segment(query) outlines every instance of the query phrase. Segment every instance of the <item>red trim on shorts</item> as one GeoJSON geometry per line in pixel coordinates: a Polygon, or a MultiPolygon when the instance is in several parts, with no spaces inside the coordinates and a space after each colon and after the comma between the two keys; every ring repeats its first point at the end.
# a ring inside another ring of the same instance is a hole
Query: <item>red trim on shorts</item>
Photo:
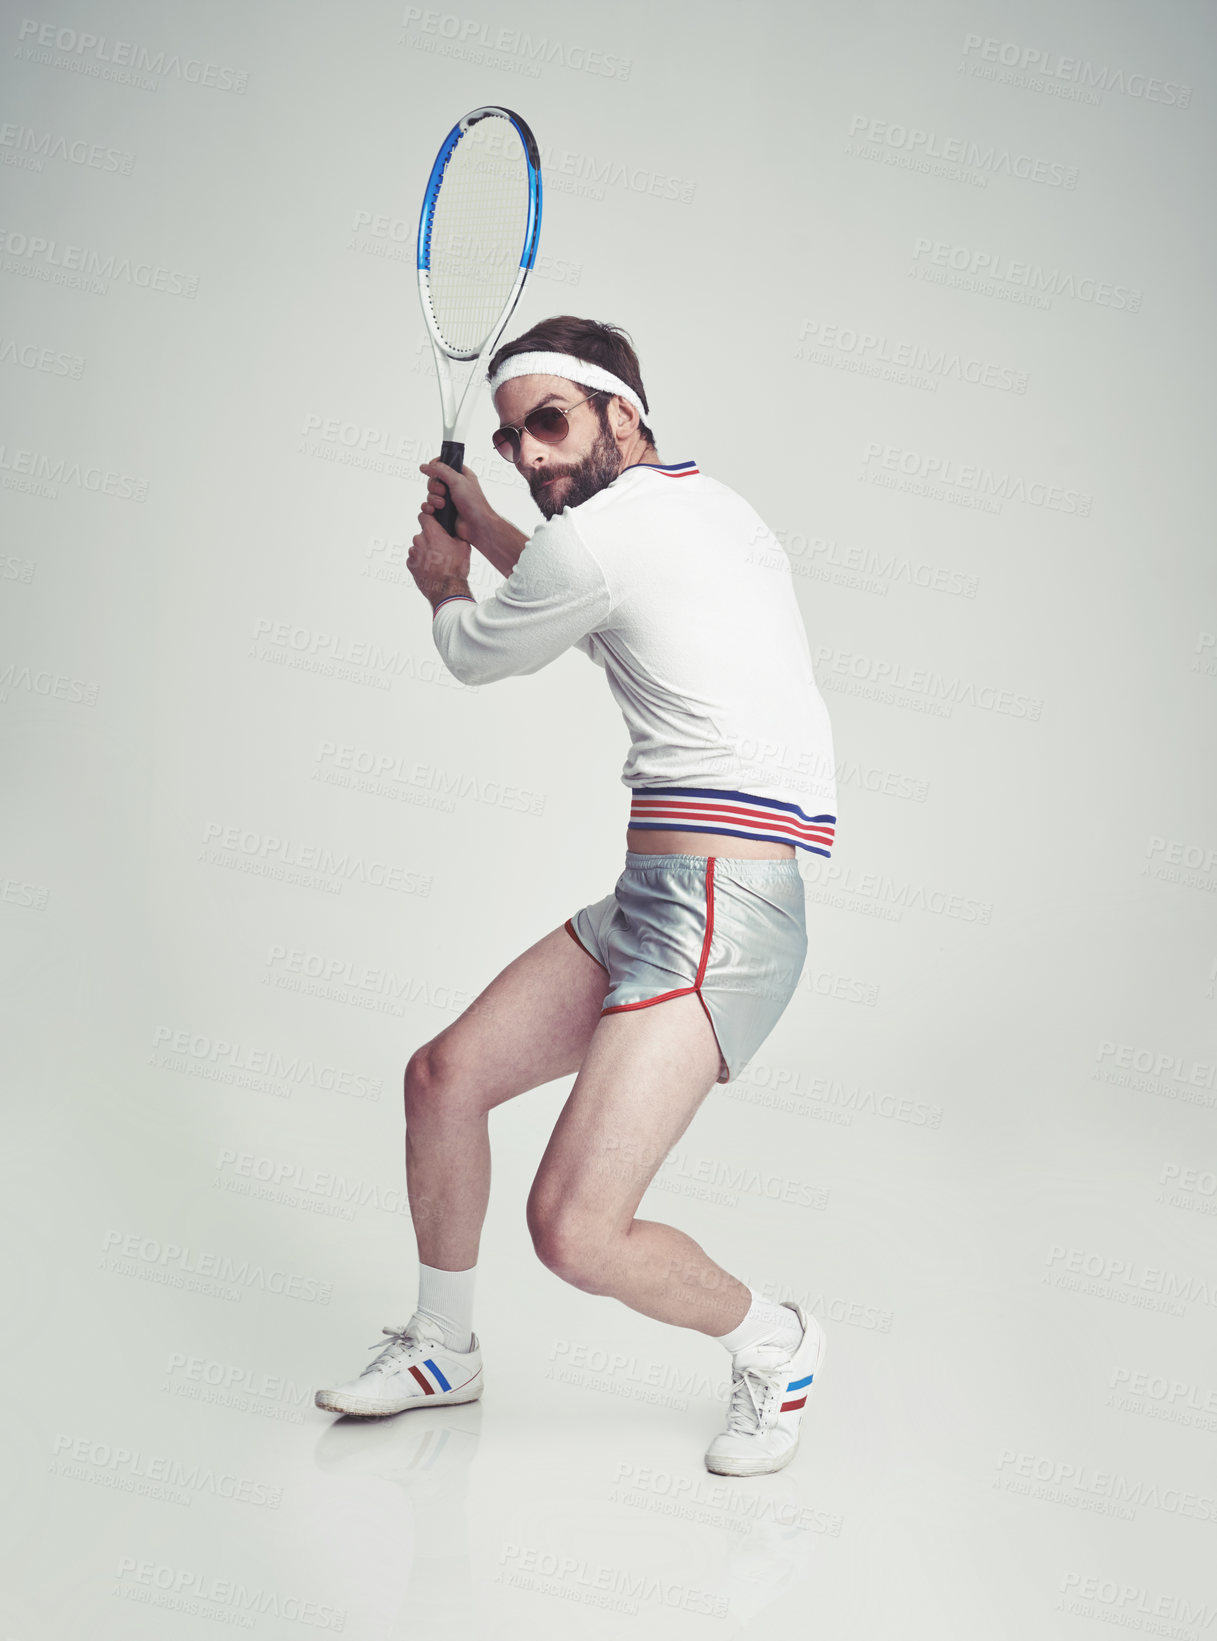
{"type": "Polygon", "coordinates": [[[621,1012],[646,1006],[675,997],[696,992],[709,1018],[709,1012],[700,994],[700,990],[708,960],[708,955],[713,927],[713,869],[715,857],[706,856],[705,887],[707,920],[696,978],[693,985],[668,991],[650,998],[631,1003],[610,1006],[601,1010],[601,1015],[613,1012],[621,1012]]]}
{"type": "Polygon", "coordinates": [[[709,1023],[720,1053],[720,1060],[725,1061],[711,1013],[702,994],[701,989],[707,965],[713,930],[714,906],[713,888],[714,856],[707,856],[705,873],[706,925],[696,978],[693,985],[668,991],[650,998],[630,1003],[609,1006],[601,1010],[601,1017],[609,1013],[622,1012],[649,1006],[668,999],[693,993],[697,996],[709,1023]]]}
{"type": "Polygon", "coordinates": [[[694,992],[697,988],[690,986],[662,993],[648,999],[623,1004],[610,1006],[601,1010],[601,1015],[613,1012],[621,1012],[645,1007],[674,997],[686,995],[694,992]]]}
{"type": "Polygon", "coordinates": [[[580,949],[608,973],[607,966],[592,954],[580,939],[574,929],[572,920],[568,917],[563,926],[580,949]]]}
{"type": "Polygon", "coordinates": [[[699,966],[694,984],[694,989],[700,990],[708,960],[708,956],[713,928],[714,905],[713,900],[713,870],[715,857],[708,856],[705,877],[705,886],[707,917],[707,922],[699,966]]]}

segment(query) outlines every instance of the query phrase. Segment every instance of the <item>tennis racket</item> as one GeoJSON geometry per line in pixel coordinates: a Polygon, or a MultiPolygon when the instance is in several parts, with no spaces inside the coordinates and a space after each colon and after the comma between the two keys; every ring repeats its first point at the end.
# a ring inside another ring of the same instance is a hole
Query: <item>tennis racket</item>
{"type": "MultiPolygon", "coordinates": [[[[541,219],[541,178],[538,146],[526,122],[507,108],[486,105],[467,113],[447,134],[432,167],[420,216],[417,259],[420,299],[435,359],[443,416],[443,441],[439,460],[459,471],[463,466],[464,439],[485,366],[522,294],[535,262],[541,219]]],[[[450,535],[455,533],[456,508],[449,494],[435,516],[450,535]]]]}

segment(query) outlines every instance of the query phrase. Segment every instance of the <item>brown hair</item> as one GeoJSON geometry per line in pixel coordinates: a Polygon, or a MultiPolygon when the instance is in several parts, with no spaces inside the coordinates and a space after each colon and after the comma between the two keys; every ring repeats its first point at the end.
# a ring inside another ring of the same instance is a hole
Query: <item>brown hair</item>
{"type": "MultiPolygon", "coordinates": [[[[610,371],[634,390],[649,414],[649,405],[642,381],[638,359],[628,334],[621,327],[567,315],[542,320],[520,336],[500,347],[490,359],[488,380],[506,360],[519,354],[533,351],[566,353],[610,371]]],[[[652,430],[640,420],[639,433],[654,447],[655,441],[652,430]]],[[[596,407],[604,424],[606,420],[602,405],[596,407]]]]}

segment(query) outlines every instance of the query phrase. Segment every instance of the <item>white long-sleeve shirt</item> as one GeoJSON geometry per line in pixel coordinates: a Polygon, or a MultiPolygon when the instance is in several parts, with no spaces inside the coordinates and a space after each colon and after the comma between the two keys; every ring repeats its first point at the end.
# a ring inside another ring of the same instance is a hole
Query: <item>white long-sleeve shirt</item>
{"type": "Polygon", "coordinates": [[[747,501],[688,462],[670,466],[634,464],[588,501],[554,515],[531,535],[511,573],[489,598],[456,594],[438,604],[431,624],[436,645],[452,675],[471,686],[537,671],[573,645],[603,668],[632,738],[621,779],[632,791],[629,826],[776,839],[827,857],[835,828],[836,784],[828,713],[814,680],[809,647],[785,551],[747,501]]]}

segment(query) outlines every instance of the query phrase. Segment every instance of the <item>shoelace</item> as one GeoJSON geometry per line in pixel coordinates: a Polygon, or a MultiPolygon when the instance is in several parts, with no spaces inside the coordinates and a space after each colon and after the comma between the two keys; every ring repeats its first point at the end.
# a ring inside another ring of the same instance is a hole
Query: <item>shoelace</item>
{"type": "Polygon", "coordinates": [[[374,1341],[368,1348],[379,1349],[379,1353],[363,1371],[365,1374],[376,1369],[388,1369],[395,1366],[399,1358],[409,1350],[414,1348],[418,1343],[407,1331],[409,1324],[382,1326],[382,1334],[391,1335],[390,1342],[382,1346],[379,1341],[374,1341]]]}
{"type": "Polygon", "coordinates": [[[760,1429],[762,1422],[762,1411],[766,1397],[772,1388],[772,1375],[758,1368],[742,1368],[735,1371],[726,1429],[730,1432],[750,1434],[760,1429]]]}

